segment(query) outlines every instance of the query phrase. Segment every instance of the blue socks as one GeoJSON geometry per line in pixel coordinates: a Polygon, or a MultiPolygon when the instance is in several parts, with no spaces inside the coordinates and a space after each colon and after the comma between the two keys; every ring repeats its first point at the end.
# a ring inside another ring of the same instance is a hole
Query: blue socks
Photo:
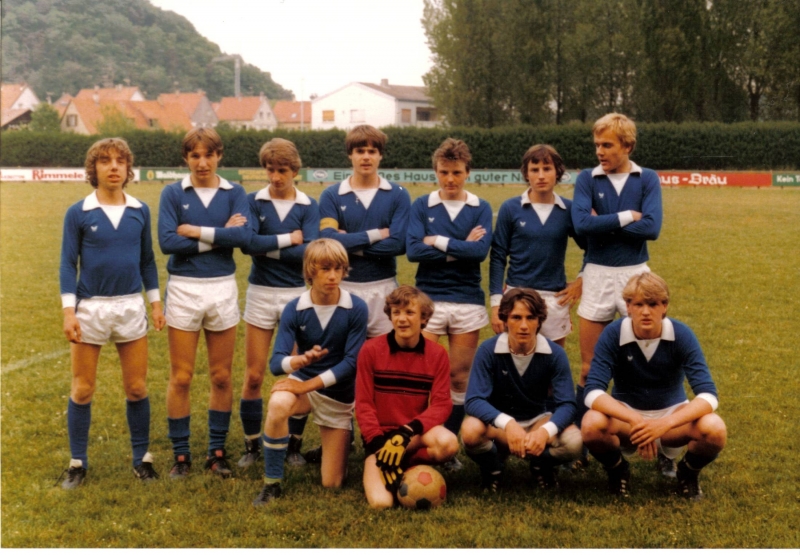
{"type": "Polygon", "coordinates": [[[91,402],[81,405],[77,404],[70,397],[68,404],[67,419],[71,458],[82,461],[83,468],[88,468],[88,448],[89,432],[91,421],[91,402]]]}
{"type": "Polygon", "coordinates": [[[301,415],[299,416],[291,416],[288,422],[289,430],[289,434],[298,437],[302,437],[308,419],[308,415],[301,415]]]}
{"type": "Polygon", "coordinates": [[[142,463],[142,459],[147,452],[149,447],[150,406],[149,397],[146,397],[138,401],[131,401],[126,399],[126,414],[130,435],[133,457],[133,462],[134,468],[142,463]]]}
{"type": "Polygon", "coordinates": [[[190,458],[190,449],[189,445],[190,429],[190,416],[179,418],[168,418],[168,436],[172,443],[174,456],[185,455],[190,458]]]}
{"type": "Polygon", "coordinates": [[[225,412],[213,410],[208,410],[208,421],[209,439],[208,454],[213,455],[215,450],[225,449],[225,442],[229,428],[231,415],[230,411],[225,412]]]}
{"type": "Polygon", "coordinates": [[[259,398],[251,400],[245,399],[241,399],[240,404],[240,417],[245,437],[249,439],[260,435],[261,431],[261,425],[263,417],[263,400],[259,398]]]}
{"type": "Polygon", "coordinates": [[[289,435],[279,438],[272,438],[262,433],[262,445],[266,480],[269,482],[278,482],[283,479],[284,471],[284,464],[288,447],[289,439],[289,435]]]}

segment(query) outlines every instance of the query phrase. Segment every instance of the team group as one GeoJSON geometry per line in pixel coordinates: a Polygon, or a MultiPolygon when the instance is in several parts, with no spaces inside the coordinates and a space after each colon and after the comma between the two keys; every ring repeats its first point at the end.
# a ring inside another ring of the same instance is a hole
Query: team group
{"type": "Polygon", "coordinates": [[[318,202],[293,186],[302,162],[293,142],[277,138],[263,145],[258,155],[269,185],[252,194],[216,174],[224,146],[214,129],[194,129],[185,135],[181,151],[191,175],[162,189],[157,236],[162,253],[170,255],[164,309],[161,304],[148,207],[123,191],[133,176],[133,155],[123,139],[101,139],[87,151],[86,173],[94,192],[68,209],[65,217],[60,274],[65,336],[71,343],[72,383],[67,415],[71,460],[61,487],[72,490],[86,479],[91,406],[101,345],[114,342],[120,357],[135,476],[145,482],[158,478],[149,450],[150,405],[146,387],[148,318],[141,290],[144,286],[155,330],[168,329],[170,371],[167,398],[168,434],[175,455],[169,478],[180,479],[190,475],[190,391],[201,330],[207,343],[209,379],[207,470],[223,478],[232,474],[225,447],[233,406],[232,365],[239,309],[233,248],[253,257],[245,306],[246,367],[239,408],[246,450],[237,465],[243,469],[264,458],[264,485],[253,503],[259,507],[282,495],[284,466],[319,462],[324,487],[342,487],[357,419],[365,451],[363,486],[370,507],[392,507],[405,468],[419,464],[442,464],[450,473],[460,470],[458,434],[467,455],[479,465],[482,489],[493,493],[502,487],[505,462],[509,454],[529,461],[534,487],[556,488],[559,465],[586,466],[588,452],[605,467],[611,493],[630,495],[630,456],[635,452],[677,482],[677,493],[692,500],[702,498],[697,474],[717,457],[726,443],[726,425],[716,413],[718,394],[695,334],[684,324],[667,316],[668,285],[648,268],[647,241],[657,239],[663,219],[659,176],[629,159],[636,143],[636,125],[623,114],[606,114],[592,128],[599,165],[578,175],[572,202],[553,193],[566,168],[558,152],[549,145],[534,145],[523,155],[521,170],[529,189],[503,203],[493,230],[491,205],[465,189],[473,158],[465,142],[448,137],[432,155],[439,189],[412,202],[407,190],[377,174],[388,137],[369,125],[349,130],[345,145],[353,170],[350,177],[323,190],[318,202]],[[575,388],[563,343],[571,331],[570,308],[579,300],[580,381],[575,388]],[[580,275],[568,284],[564,264],[569,237],[585,252],[580,275]],[[397,255],[417,264],[416,287],[397,284],[397,255]],[[320,432],[321,446],[301,454],[303,427],[311,414],[320,432]],[[486,311],[480,264],[490,256],[490,318],[486,311]],[[262,389],[266,367],[280,379],[272,386],[264,416],[262,389]],[[488,324],[497,335],[479,344],[480,330],[488,324]],[[695,395],[689,402],[683,388],[686,379],[695,395]],[[437,343],[447,335],[449,352],[437,343]]]}

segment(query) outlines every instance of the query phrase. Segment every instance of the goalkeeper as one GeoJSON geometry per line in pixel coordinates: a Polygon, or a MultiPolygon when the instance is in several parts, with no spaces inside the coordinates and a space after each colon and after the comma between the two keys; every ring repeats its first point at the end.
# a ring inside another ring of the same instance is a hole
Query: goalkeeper
{"type": "Polygon", "coordinates": [[[434,305],[427,295],[414,287],[402,285],[386,297],[384,311],[391,320],[393,331],[369,340],[364,345],[357,360],[356,391],[356,416],[364,442],[366,454],[363,477],[363,483],[368,504],[375,509],[392,507],[404,469],[419,464],[438,464],[452,459],[458,451],[458,438],[443,426],[452,409],[450,394],[450,366],[446,350],[438,344],[423,337],[421,331],[433,313],[434,305]]]}

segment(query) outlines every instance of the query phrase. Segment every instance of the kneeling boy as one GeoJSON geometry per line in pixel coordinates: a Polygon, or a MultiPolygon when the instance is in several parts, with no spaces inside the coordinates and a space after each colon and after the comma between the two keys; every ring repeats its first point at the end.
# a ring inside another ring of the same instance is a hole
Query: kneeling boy
{"type": "Polygon", "coordinates": [[[363,482],[368,503],[373,508],[386,508],[394,505],[394,493],[399,485],[404,468],[418,464],[436,464],[452,459],[458,450],[457,437],[443,426],[451,411],[449,364],[446,349],[423,336],[421,332],[434,311],[434,304],[426,294],[411,286],[403,285],[386,297],[384,311],[391,321],[393,331],[366,342],[358,358],[356,392],[356,415],[366,448],[363,482]]]}

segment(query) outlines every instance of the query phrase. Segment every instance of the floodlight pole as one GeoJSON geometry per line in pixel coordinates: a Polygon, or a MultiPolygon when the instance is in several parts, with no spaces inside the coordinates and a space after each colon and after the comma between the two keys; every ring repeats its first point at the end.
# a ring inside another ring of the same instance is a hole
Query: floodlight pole
{"type": "Polygon", "coordinates": [[[234,81],[235,97],[238,98],[241,96],[240,85],[240,81],[241,65],[242,59],[240,55],[236,54],[232,55],[225,55],[213,58],[211,63],[225,61],[233,59],[234,61],[234,71],[235,69],[234,81]]]}

